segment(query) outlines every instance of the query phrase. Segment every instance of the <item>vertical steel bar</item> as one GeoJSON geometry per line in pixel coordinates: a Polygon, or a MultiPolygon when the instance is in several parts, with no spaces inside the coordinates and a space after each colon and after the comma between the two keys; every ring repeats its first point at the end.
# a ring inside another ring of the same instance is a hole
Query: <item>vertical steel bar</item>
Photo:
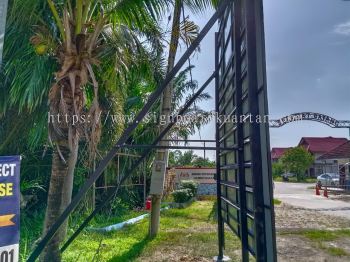
{"type": "MultiPolygon", "coordinates": [[[[257,121],[252,121],[250,128],[250,135],[251,139],[250,144],[252,155],[252,173],[253,173],[255,233],[255,248],[257,261],[276,261],[276,249],[275,244],[272,196],[272,183],[270,163],[270,157],[266,157],[269,153],[268,129],[267,125],[261,124],[257,121]]],[[[266,83],[265,54],[263,33],[262,0],[247,0],[245,17],[247,37],[247,54],[249,110],[254,120],[259,116],[267,112],[266,83]]]]}
{"type": "MultiPolygon", "coordinates": [[[[261,154],[260,127],[255,121],[250,126],[250,144],[252,155],[252,166],[254,194],[254,204],[255,234],[255,248],[257,261],[266,261],[264,226],[263,200],[261,197],[263,193],[261,188],[263,183],[261,172],[262,167],[261,164],[261,154]]],[[[248,67],[247,67],[249,107],[249,111],[252,115],[253,119],[259,114],[258,102],[257,79],[257,63],[256,42],[255,5],[254,0],[246,0],[246,9],[245,16],[247,40],[247,61],[248,67]]]]}
{"type": "Polygon", "coordinates": [[[144,208],[146,208],[146,201],[147,197],[146,192],[147,194],[146,190],[147,186],[146,181],[146,166],[145,161],[144,159],[142,164],[143,180],[143,193],[144,199],[143,204],[144,202],[144,208]]]}
{"type": "MultiPolygon", "coordinates": [[[[216,151],[216,175],[217,197],[217,201],[218,223],[218,249],[219,247],[218,262],[223,258],[224,242],[224,225],[222,217],[221,189],[221,178],[220,155],[220,151],[218,148],[216,151]]],[[[219,111],[220,113],[219,106],[219,56],[218,49],[219,51],[218,40],[218,33],[215,33],[215,90],[215,105],[216,117],[218,117],[219,111]]],[[[216,133],[216,147],[219,148],[220,146],[219,123],[218,118],[215,119],[216,133]]]]}
{"type": "MultiPolygon", "coordinates": [[[[246,186],[245,174],[244,159],[244,134],[243,123],[240,121],[238,121],[237,126],[237,144],[240,149],[237,153],[239,187],[240,211],[240,227],[242,247],[242,261],[244,262],[249,261],[248,241],[247,220],[247,215],[246,192],[245,188],[246,186]]],[[[234,3],[234,20],[233,25],[234,57],[235,61],[234,65],[235,75],[236,98],[235,102],[236,106],[236,115],[237,119],[240,119],[240,116],[243,115],[242,103],[243,92],[242,87],[242,77],[241,66],[242,60],[241,47],[242,41],[241,37],[242,19],[242,0],[236,0],[234,3]]]]}
{"type": "MultiPolygon", "coordinates": [[[[264,202],[265,229],[267,261],[277,261],[276,233],[275,224],[275,216],[273,200],[273,188],[272,165],[270,146],[270,141],[269,124],[268,121],[260,125],[262,144],[262,148],[261,155],[262,153],[263,183],[262,187],[264,195],[263,194],[264,202]]],[[[260,106],[259,111],[260,115],[269,115],[267,88],[266,60],[265,45],[264,13],[263,8],[263,1],[260,0],[256,2],[257,45],[258,61],[257,61],[259,70],[258,79],[259,104],[260,106]]]]}
{"type": "MultiPolygon", "coordinates": [[[[206,150],[204,149],[204,160],[206,159],[206,150]]],[[[206,145],[206,142],[204,140],[204,147],[205,149],[206,145]]]]}

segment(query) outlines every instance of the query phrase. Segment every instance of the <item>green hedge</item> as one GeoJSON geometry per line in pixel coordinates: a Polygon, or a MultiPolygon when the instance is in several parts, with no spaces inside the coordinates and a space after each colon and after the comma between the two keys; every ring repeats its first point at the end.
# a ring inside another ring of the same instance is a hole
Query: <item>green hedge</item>
{"type": "Polygon", "coordinates": [[[190,189],[192,196],[192,197],[196,196],[198,188],[198,183],[192,180],[184,180],[180,182],[180,189],[190,189]]]}
{"type": "Polygon", "coordinates": [[[192,198],[196,196],[198,187],[198,183],[194,182],[196,181],[189,180],[185,180],[180,182],[179,189],[174,191],[172,194],[173,197],[175,202],[178,203],[184,203],[188,201],[192,198]]]}
{"type": "Polygon", "coordinates": [[[190,189],[186,188],[185,189],[181,189],[175,190],[172,194],[173,197],[175,202],[178,203],[184,203],[188,201],[192,198],[192,193],[190,189]]]}

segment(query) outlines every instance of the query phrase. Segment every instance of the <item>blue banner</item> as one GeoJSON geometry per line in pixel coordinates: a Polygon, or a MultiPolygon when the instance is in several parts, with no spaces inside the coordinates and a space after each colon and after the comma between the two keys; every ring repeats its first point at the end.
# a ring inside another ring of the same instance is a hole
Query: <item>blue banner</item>
{"type": "Polygon", "coordinates": [[[18,261],[19,250],[20,216],[20,156],[9,156],[1,157],[0,155],[0,262],[4,262],[6,261],[11,262],[18,261]]]}

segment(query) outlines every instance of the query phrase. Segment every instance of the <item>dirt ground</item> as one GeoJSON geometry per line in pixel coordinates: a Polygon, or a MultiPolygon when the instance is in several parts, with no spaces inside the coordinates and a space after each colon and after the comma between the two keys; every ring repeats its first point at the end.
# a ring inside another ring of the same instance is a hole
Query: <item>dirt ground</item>
{"type": "Polygon", "coordinates": [[[350,220],[343,218],[333,216],[324,214],[319,211],[311,210],[307,210],[295,207],[283,203],[280,205],[276,205],[275,210],[276,228],[278,232],[305,229],[329,229],[327,230],[335,229],[339,229],[350,228],[350,220]]]}
{"type": "Polygon", "coordinates": [[[177,246],[173,246],[171,247],[165,247],[161,250],[158,250],[151,255],[153,256],[147,257],[141,257],[143,258],[137,261],[140,262],[152,262],[156,261],[159,262],[169,262],[167,261],[176,262],[212,262],[212,259],[206,258],[201,256],[197,256],[192,254],[185,254],[189,252],[186,248],[177,246]]]}
{"type": "Polygon", "coordinates": [[[309,230],[333,230],[346,229],[350,228],[350,220],[345,219],[334,216],[326,215],[318,211],[306,210],[293,207],[282,203],[281,205],[275,207],[277,238],[277,247],[278,261],[293,262],[305,262],[310,261],[317,262],[330,261],[328,262],[350,261],[350,238],[344,237],[331,241],[311,241],[300,233],[309,230]],[[345,253],[342,255],[333,254],[329,250],[333,249],[340,249],[345,253]]]}
{"type": "MultiPolygon", "coordinates": [[[[334,216],[326,215],[318,211],[308,210],[297,208],[283,203],[275,206],[277,237],[277,251],[278,261],[287,262],[341,262],[350,261],[350,236],[341,237],[328,241],[309,239],[304,232],[315,231],[350,229],[350,220],[334,216]]],[[[217,245],[216,234],[216,225],[207,223],[203,221],[181,230],[178,226],[167,230],[167,234],[172,233],[178,233],[185,234],[185,238],[178,242],[169,241],[152,252],[146,252],[136,261],[149,262],[157,261],[162,262],[208,262],[212,261],[213,253],[209,250],[215,250],[217,245]],[[197,238],[198,234],[202,234],[205,232],[213,234],[210,241],[206,239],[197,238]]],[[[231,231],[228,231],[229,241],[226,241],[227,245],[225,253],[231,257],[233,261],[240,261],[240,253],[239,240],[233,235],[231,231]]]]}
{"type": "Polygon", "coordinates": [[[310,241],[303,237],[298,236],[294,235],[277,235],[277,249],[278,261],[287,262],[307,262],[311,261],[316,262],[328,262],[349,261],[350,258],[348,256],[340,257],[333,256],[324,251],[320,249],[310,241]]]}

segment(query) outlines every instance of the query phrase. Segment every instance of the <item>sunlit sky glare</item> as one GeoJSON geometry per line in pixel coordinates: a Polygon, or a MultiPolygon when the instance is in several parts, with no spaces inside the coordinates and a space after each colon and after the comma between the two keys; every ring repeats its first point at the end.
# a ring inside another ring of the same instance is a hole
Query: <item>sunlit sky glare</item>
{"type": "MultiPolygon", "coordinates": [[[[350,2],[335,0],[264,0],[265,30],[267,62],[267,78],[270,119],[276,119],[294,113],[308,111],[322,113],[340,120],[350,120],[350,2]]],[[[275,129],[270,129],[271,141],[271,147],[285,147],[297,145],[302,136],[318,136],[349,137],[349,131],[345,129],[334,129],[316,122],[304,121],[289,124],[281,128],[275,129]]],[[[214,69],[214,33],[217,29],[216,25],[201,44],[201,52],[193,57],[191,61],[196,67],[193,72],[194,79],[198,80],[200,86],[210,75],[214,69]]],[[[194,134],[193,139],[215,139],[215,133],[214,122],[202,128],[199,134],[194,134]]],[[[190,14],[191,19],[202,28],[211,16],[214,11],[208,11],[200,15],[190,14]]],[[[214,110],[214,99],[199,106],[208,110],[214,110]]],[[[214,82],[207,90],[214,97],[214,82]]],[[[214,152],[207,152],[207,156],[213,159],[215,155],[214,152]]],[[[204,152],[197,151],[200,156],[204,152]]],[[[184,52],[183,48],[178,57],[184,52]]]]}

